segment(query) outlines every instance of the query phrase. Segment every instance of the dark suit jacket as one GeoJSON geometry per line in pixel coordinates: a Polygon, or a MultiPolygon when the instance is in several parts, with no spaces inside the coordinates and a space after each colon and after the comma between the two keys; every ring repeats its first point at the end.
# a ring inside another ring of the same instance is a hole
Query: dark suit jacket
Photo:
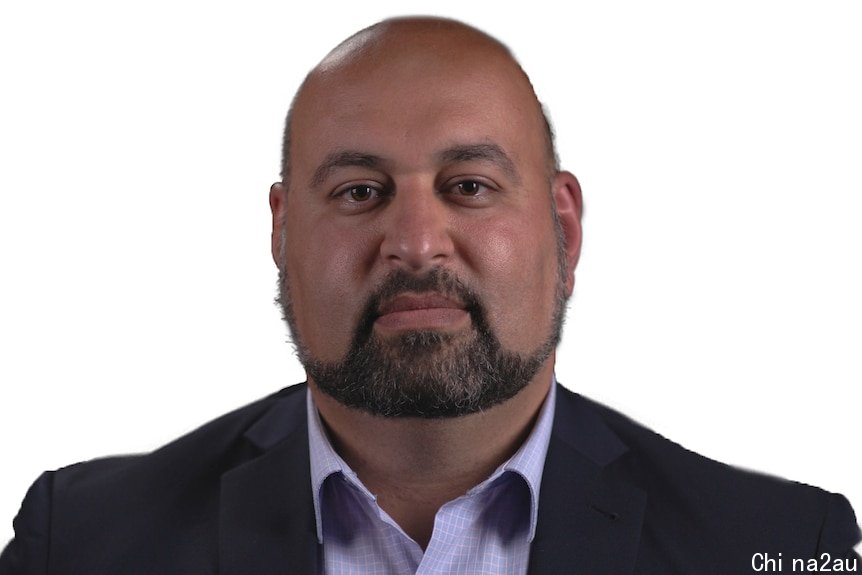
{"type": "MultiPolygon", "coordinates": [[[[27,574],[133,575],[138,574],[270,574],[315,573],[319,554],[310,486],[304,385],[297,385],[224,416],[150,454],[90,461],[42,475],[29,490],[14,524],[16,536],[0,557],[0,575],[27,574]]],[[[555,420],[541,487],[538,525],[530,556],[530,574],[673,574],[694,575],[752,573],[753,553],[783,558],[784,572],[790,572],[792,558],[856,558],[851,549],[860,536],[851,507],[843,497],[803,485],[741,471],[694,454],[613,411],[559,387],[555,420]]]]}

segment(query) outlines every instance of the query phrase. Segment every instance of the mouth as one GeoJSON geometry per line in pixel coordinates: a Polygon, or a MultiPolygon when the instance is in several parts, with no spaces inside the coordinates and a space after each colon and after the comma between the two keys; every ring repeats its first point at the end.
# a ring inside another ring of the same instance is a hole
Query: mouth
{"type": "Polygon", "coordinates": [[[394,332],[425,330],[453,331],[462,328],[470,319],[469,313],[465,308],[465,304],[459,301],[438,293],[430,292],[426,293],[405,293],[399,295],[380,306],[379,313],[374,326],[382,332],[394,332]]]}

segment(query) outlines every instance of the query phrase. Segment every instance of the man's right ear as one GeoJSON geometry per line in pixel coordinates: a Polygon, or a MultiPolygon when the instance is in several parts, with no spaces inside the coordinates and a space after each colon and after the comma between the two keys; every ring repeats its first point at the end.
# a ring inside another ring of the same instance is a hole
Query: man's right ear
{"type": "Polygon", "coordinates": [[[286,195],[287,191],[282,182],[277,182],[272,184],[270,189],[269,200],[272,216],[271,251],[273,260],[278,268],[282,265],[281,259],[283,246],[281,245],[284,234],[284,227],[286,224],[286,195]]]}

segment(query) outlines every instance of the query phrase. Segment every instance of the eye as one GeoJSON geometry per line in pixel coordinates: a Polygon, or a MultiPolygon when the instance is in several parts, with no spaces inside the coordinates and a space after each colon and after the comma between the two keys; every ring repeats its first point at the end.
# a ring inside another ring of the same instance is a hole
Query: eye
{"type": "Polygon", "coordinates": [[[390,194],[385,184],[370,180],[368,181],[354,181],[345,183],[333,191],[330,196],[334,206],[343,213],[350,214],[362,213],[375,208],[385,201],[390,194]]]}
{"type": "Polygon", "coordinates": [[[462,204],[466,206],[479,207],[487,205],[493,201],[495,195],[493,192],[497,191],[498,187],[484,178],[467,176],[462,178],[454,178],[443,186],[443,191],[448,195],[451,200],[462,204]]]}
{"type": "Polygon", "coordinates": [[[456,184],[455,189],[458,194],[465,196],[475,196],[481,193],[485,187],[484,185],[477,181],[473,180],[466,180],[456,184]]]}
{"type": "Polygon", "coordinates": [[[356,185],[347,188],[344,192],[348,199],[354,202],[360,203],[365,202],[372,198],[377,192],[377,190],[371,186],[367,185],[356,185]]]}

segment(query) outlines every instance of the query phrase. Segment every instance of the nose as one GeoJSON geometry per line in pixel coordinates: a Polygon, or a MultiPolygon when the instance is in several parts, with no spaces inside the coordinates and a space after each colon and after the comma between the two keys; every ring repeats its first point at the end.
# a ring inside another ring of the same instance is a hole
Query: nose
{"type": "Polygon", "coordinates": [[[381,256],[387,264],[403,268],[408,271],[417,272],[439,265],[449,259],[454,251],[454,244],[450,232],[450,211],[443,199],[430,184],[415,184],[398,189],[386,209],[387,213],[384,222],[383,238],[380,246],[381,256]]]}

